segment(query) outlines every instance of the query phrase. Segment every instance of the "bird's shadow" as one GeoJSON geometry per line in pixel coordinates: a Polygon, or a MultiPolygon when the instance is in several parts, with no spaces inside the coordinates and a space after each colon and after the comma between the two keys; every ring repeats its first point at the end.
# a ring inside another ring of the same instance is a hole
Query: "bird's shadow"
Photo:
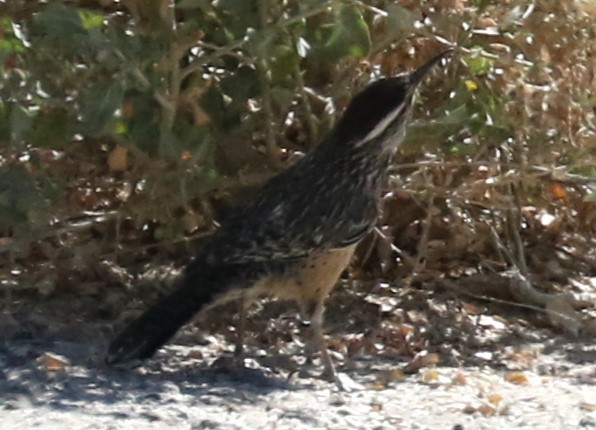
{"type": "Polygon", "coordinates": [[[273,391],[312,389],[311,383],[270,372],[266,369],[237,367],[213,368],[197,359],[195,363],[181,364],[164,352],[138,369],[115,369],[105,365],[93,347],[77,342],[14,340],[0,343],[0,402],[4,409],[42,406],[64,411],[79,408],[81,404],[100,403],[107,405],[124,402],[155,404],[168,404],[184,400],[192,404],[230,405],[249,402],[256,403],[273,391]],[[54,362],[55,369],[50,369],[42,360],[46,353],[57,354],[65,360],[64,368],[54,362]]]}

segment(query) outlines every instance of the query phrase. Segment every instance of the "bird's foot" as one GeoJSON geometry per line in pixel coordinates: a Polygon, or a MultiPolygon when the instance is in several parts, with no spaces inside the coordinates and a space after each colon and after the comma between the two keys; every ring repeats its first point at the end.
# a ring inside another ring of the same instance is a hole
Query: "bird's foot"
{"type": "Polygon", "coordinates": [[[238,356],[234,354],[234,356],[221,356],[214,361],[211,366],[213,368],[225,371],[233,371],[242,370],[246,368],[244,355],[240,355],[238,356]]]}
{"type": "Polygon", "coordinates": [[[342,392],[346,392],[359,391],[364,389],[363,385],[356,382],[351,377],[344,373],[336,372],[330,377],[326,375],[325,371],[322,376],[329,381],[334,383],[338,390],[342,392]]]}

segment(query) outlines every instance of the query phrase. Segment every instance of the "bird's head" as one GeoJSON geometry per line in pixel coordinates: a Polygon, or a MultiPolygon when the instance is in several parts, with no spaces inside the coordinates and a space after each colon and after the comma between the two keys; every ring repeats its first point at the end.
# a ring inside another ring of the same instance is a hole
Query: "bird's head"
{"type": "Polygon", "coordinates": [[[361,92],[353,98],[334,130],[335,135],[340,142],[347,142],[355,146],[359,147],[371,142],[382,142],[382,151],[394,151],[404,139],[406,126],[411,114],[415,90],[423,79],[433,67],[452,50],[447,50],[436,56],[414,71],[387,78],[380,79],[370,84],[361,92]]]}

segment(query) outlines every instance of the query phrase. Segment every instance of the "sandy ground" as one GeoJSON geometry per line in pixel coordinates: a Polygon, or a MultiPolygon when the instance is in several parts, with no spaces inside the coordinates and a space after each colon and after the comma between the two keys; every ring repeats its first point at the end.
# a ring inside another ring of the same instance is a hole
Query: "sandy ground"
{"type": "Polygon", "coordinates": [[[0,428],[4,430],[37,428],[50,429],[247,429],[491,429],[596,429],[596,346],[584,343],[551,344],[529,369],[518,373],[488,366],[452,368],[442,367],[420,369],[418,373],[405,376],[390,370],[392,364],[365,357],[359,358],[345,374],[351,391],[339,392],[334,385],[315,378],[293,376],[288,379],[288,373],[256,365],[258,360],[247,360],[253,368],[229,370],[206,365],[216,355],[206,347],[171,345],[143,367],[135,370],[115,370],[104,367],[99,359],[103,347],[91,338],[87,341],[27,340],[11,340],[0,344],[0,428]],[[58,354],[57,362],[47,358],[43,354],[58,354]]]}

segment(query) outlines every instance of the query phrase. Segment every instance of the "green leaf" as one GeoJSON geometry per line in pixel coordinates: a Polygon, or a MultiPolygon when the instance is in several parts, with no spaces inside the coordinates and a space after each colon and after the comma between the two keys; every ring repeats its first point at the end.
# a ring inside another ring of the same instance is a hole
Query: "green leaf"
{"type": "Polygon", "coordinates": [[[487,141],[492,142],[499,143],[505,141],[513,135],[512,131],[506,127],[497,125],[490,125],[482,124],[479,130],[476,134],[480,137],[484,137],[487,141]]]}
{"type": "Polygon", "coordinates": [[[175,4],[176,9],[184,10],[199,9],[204,10],[208,10],[211,6],[207,0],[180,0],[175,4]]]}
{"type": "Polygon", "coordinates": [[[445,126],[458,125],[464,124],[470,117],[470,113],[465,105],[462,105],[448,112],[443,116],[438,118],[433,121],[433,124],[445,126]]]}
{"type": "Polygon", "coordinates": [[[243,15],[257,13],[259,8],[259,0],[220,0],[216,3],[221,10],[226,11],[231,14],[237,15],[239,17],[243,17],[243,15]]]}
{"type": "Polygon", "coordinates": [[[466,155],[470,155],[478,152],[478,148],[477,145],[462,143],[464,142],[457,142],[448,149],[450,153],[462,156],[466,155]]]}
{"type": "Polygon", "coordinates": [[[33,119],[30,129],[26,137],[28,142],[33,146],[41,148],[62,149],[70,142],[73,120],[64,109],[52,109],[39,112],[33,119]]]}
{"type": "Polygon", "coordinates": [[[239,103],[230,104],[226,104],[221,89],[215,86],[211,86],[202,96],[200,102],[201,106],[213,120],[213,124],[217,127],[228,131],[236,127],[240,124],[240,114],[238,111],[239,103]]]}
{"type": "Polygon", "coordinates": [[[159,143],[159,147],[158,152],[160,156],[171,159],[175,160],[179,160],[181,155],[181,146],[179,141],[176,135],[170,130],[166,129],[162,129],[160,134],[159,143]]]}
{"type": "Polygon", "coordinates": [[[22,234],[45,225],[49,216],[50,200],[57,195],[55,187],[46,178],[34,176],[21,166],[3,166],[0,170],[0,229],[12,228],[15,235],[22,234]]]}
{"type": "Polygon", "coordinates": [[[324,50],[331,60],[337,60],[345,56],[350,55],[356,57],[363,57],[367,55],[370,50],[371,44],[369,29],[362,15],[357,7],[350,5],[343,5],[339,14],[337,23],[333,25],[333,30],[329,38],[324,45],[324,50]]]}
{"type": "Polygon", "coordinates": [[[398,4],[391,4],[386,7],[387,17],[388,31],[395,33],[401,33],[410,30],[413,26],[415,22],[418,18],[418,15],[410,10],[398,4]]]}
{"type": "Polygon", "coordinates": [[[238,39],[243,37],[246,33],[248,28],[261,28],[259,14],[259,0],[221,0],[216,2],[217,6],[216,9],[219,13],[220,18],[224,28],[228,32],[232,39],[238,39]]]}
{"type": "MultiPolygon", "coordinates": [[[[125,114],[130,118],[128,122],[128,136],[139,148],[148,153],[155,154],[158,152],[158,148],[160,131],[160,124],[161,108],[150,93],[143,93],[131,92],[131,94],[127,94],[125,105],[129,111],[125,114]]],[[[119,131],[118,119],[114,127],[115,133],[119,131]]]]}
{"type": "Polygon", "coordinates": [[[0,144],[8,143],[10,139],[10,113],[8,107],[0,101],[0,144]]]}
{"type": "Polygon", "coordinates": [[[198,149],[203,147],[205,143],[209,141],[211,137],[211,131],[209,125],[198,125],[190,124],[187,122],[180,121],[175,124],[175,128],[177,136],[177,140],[180,146],[178,157],[180,160],[181,153],[185,150],[195,153],[198,149]]]}
{"type": "MultiPolygon", "coordinates": [[[[576,166],[571,168],[570,173],[581,175],[590,178],[594,182],[596,182],[596,166],[588,165],[582,165],[576,166]]],[[[596,196],[596,189],[594,186],[590,192],[596,196]]]]}
{"type": "Polygon", "coordinates": [[[101,83],[89,89],[82,94],[80,101],[80,107],[81,121],[84,133],[93,137],[98,137],[109,132],[108,126],[112,124],[115,111],[121,106],[124,94],[123,87],[119,80],[108,83],[101,83]]]}
{"type": "Polygon", "coordinates": [[[81,17],[76,9],[59,4],[51,4],[36,15],[33,22],[37,31],[39,31],[50,37],[70,39],[77,34],[85,34],[85,29],[81,17]]]}
{"type": "Polygon", "coordinates": [[[104,22],[104,15],[92,11],[86,10],[78,10],[78,14],[80,18],[83,28],[87,30],[96,28],[100,28],[104,22]]]}
{"type": "Polygon", "coordinates": [[[8,57],[12,54],[25,52],[27,48],[21,39],[17,37],[14,33],[11,22],[6,18],[0,18],[0,62],[3,64],[8,57]]]}
{"type": "Polygon", "coordinates": [[[91,40],[89,31],[98,31],[98,29],[86,29],[78,9],[54,3],[41,11],[34,18],[32,28],[30,41],[32,45],[32,50],[42,52],[54,52],[54,55],[63,60],[69,59],[73,56],[82,56],[86,58],[91,57],[94,53],[94,48],[91,40]]]}
{"type": "Polygon", "coordinates": [[[270,62],[271,75],[273,83],[280,81],[284,81],[293,76],[295,71],[300,63],[301,59],[297,52],[289,45],[283,44],[279,44],[274,46],[270,53],[271,57],[270,62]]]}
{"type": "Polygon", "coordinates": [[[584,196],[583,201],[588,202],[596,203],[596,190],[594,189],[592,189],[584,196]]]}
{"type": "Polygon", "coordinates": [[[234,74],[224,78],[221,82],[221,87],[224,93],[232,98],[232,99],[240,101],[243,103],[250,98],[257,97],[260,93],[260,87],[259,74],[253,67],[243,66],[238,69],[234,74]]]}
{"type": "Polygon", "coordinates": [[[118,135],[125,135],[129,132],[129,128],[127,123],[124,121],[120,119],[118,119],[115,123],[114,129],[114,133],[118,135]]]}
{"type": "Polygon", "coordinates": [[[11,141],[18,143],[22,141],[25,135],[30,128],[32,122],[30,117],[26,111],[22,107],[17,105],[13,105],[10,111],[9,123],[10,131],[10,135],[11,141]]]}
{"type": "Polygon", "coordinates": [[[469,68],[470,72],[476,75],[482,75],[488,73],[491,69],[493,65],[493,61],[491,59],[481,56],[478,54],[475,54],[465,57],[465,61],[469,68]]]}
{"type": "Polygon", "coordinates": [[[271,88],[271,95],[275,110],[282,112],[287,110],[296,97],[295,91],[285,88],[278,86],[271,88]]]}

